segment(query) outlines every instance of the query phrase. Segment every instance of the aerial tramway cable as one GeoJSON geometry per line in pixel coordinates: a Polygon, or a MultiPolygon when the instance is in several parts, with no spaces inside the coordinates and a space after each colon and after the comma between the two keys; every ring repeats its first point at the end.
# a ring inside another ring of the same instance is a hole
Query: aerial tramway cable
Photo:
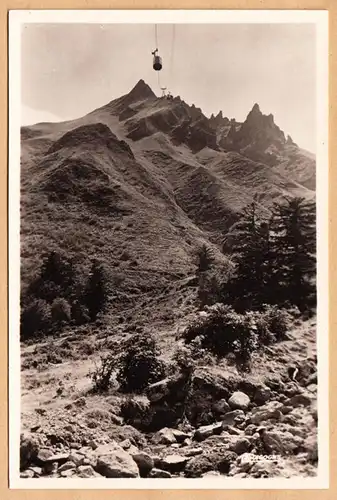
{"type": "Polygon", "coordinates": [[[158,51],[158,37],[157,24],[155,24],[155,45],[158,51]]]}
{"type": "Polygon", "coordinates": [[[170,54],[170,61],[169,66],[170,64],[169,81],[169,88],[170,86],[172,88],[173,72],[174,51],[175,49],[175,26],[173,23],[172,28],[171,49],[170,54]]]}
{"type": "MultiPolygon", "coordinates": [[[[158,86],[161,91],[162,89],[162,96],[166,96],[165,91],[167,87],[162,87],[161,82],[159,71],[162,69],[162,58],[158,55],[159,49],[158,50],[159,45],[158,40],[158,27],[155,23],[155,41],[156,49],[152,52],[153,58],[153,68],[157,73],[158,86]]],[[[174,50],[175,48],[175,26],[173,23],[172,28],[172,34],[170,51],[169,70],[168,82],[170,86],[172,85],[173,73],[174,50]]],[[[171,96],[170,91],[168,96],[171,96]]]]}

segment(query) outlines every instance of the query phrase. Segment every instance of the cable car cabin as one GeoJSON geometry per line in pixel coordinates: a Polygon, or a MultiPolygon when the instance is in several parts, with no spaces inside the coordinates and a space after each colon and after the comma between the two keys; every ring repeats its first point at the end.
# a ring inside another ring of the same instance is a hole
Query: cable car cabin
{"type": "Polygon", "coordinates": [[[157,71],[161,70],[162,68],[162,60],[161,58],[157,53],[158,50],[156,49],[153,53],[152,51],[153,57],[153,69],[157,71]]]}
{"type": "Polygon", "coordinates": [[[153,63],[153,69],[157,71],[161,70],[162,68],[162,60],[160,56],[154,56],[153,63]]]}

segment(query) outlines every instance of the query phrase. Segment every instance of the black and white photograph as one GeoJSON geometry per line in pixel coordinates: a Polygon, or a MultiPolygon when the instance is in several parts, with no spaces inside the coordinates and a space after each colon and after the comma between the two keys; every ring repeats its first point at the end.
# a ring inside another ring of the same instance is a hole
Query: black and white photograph
{"type": "Polygon", "coordinates": [[[13,488],[250,488],[328,488],[328,311],[327,174],[328,14],[321,11],[46,11],[10,11],[9,34],[9,221],[9,314],[10,480],[13,488]]]}

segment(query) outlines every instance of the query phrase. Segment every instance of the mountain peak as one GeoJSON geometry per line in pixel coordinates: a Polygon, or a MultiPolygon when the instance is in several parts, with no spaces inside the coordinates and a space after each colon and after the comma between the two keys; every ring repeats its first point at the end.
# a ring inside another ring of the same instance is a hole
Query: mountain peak
{"type": "Polygon", "coordinates": [[[142,79],[140,79],[137,83],[132,89],[129,93],[129,96],[132,96],[133,98],[137,98],[141,99],[150,98],[150,97],[155,98],[156,96],[148,84],[142,79]]]}
{"type": "Polygon", "coordinates": [[[258,103],[255,103],[252,108],[248,116],[251,115],[253,115],[257,116],[262,114],[262,112],[261,111],[258,103]]]}
{"type": "Polygon", "coordinates": [[[220,110],[217,115],[212,114],[209,120],[210,126],[213,128],[215,128],[223,126],[228,124],[229,123],[229,119],[228,118],[223,116],[223,112],[220,110]]]}

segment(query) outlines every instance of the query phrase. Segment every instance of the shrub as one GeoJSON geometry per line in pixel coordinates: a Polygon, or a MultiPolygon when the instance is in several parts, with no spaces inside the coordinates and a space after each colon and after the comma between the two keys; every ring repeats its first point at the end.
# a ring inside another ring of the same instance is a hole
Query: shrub
{"type": "MultiPolygon", "coordinates": [[[[176,376],[178,374],[187,380],[191,380],[191,378],[196,367],[196,362],[197,356],[195,355],[193,342],[188,346],[178,346],[175,350],[172,357],[172,361],[168,368],[168,375],[176,376]]],[[[200,358],[202,354],[201,351],[198,357],[200,358]]],[[[204,353],[206,351],[200,350],[204,353]]]]}
{"type": "Polygon", "coordinates": [[[248,314],[239,314],[234,311],[232,307],[221,304],[216,304],[207,309],[203,314],[198,316],[186,329],[183,335],[186,343],[190,343],[195,339],[199,337],[199,341],[202,348],[208,349],[216,355],[222,357],[231,352],[235,353],[236,357],[243,360],[248,360],[252,352],[256,349],[258,344],[256,326],[252,316],[248,314]]]}
{"type": "Polygon", "coordinates": [[[51,326],[51,312],[49,304],[44,300],[38,299],[34,301],[23,310],[21,314],[21,338],[26,339],[36,335],[40,335],[49,331],[51,326]]]}
{"type": "Polygon", "coordinates": [[[58,298],[53,301],[53,302],[51,306],[51,313],[52,321],[58,325],[70,322],[71,318],[71,307],[67,301],[62,298],[58,298]]]}
{"type": "Polygon", "coordinates": [[[259,346],[263,346],[273,344],[276,340],[275,335],[270,331],[268,318],[264,312],[258,311],[250,311],[245,314],[250,317],[256,333],[256,341],[259,346]]]}
{"type": "Polygon", "coordinates": [[[182,372],[190,372],[194,370],[195,364],[192,350],[188,348],[185,346],[179,346],[175,351],[172,359],[176,368],[177,368],[182,372]]]}
{"type": "Polygon", "coordinates": [[[71,316],[76,325],[82,325],[90,321],[90,318],[88,309],[85,305],[80,303],[79,300],[75,299],[71,306],[71,316]]]}
{"type": "Polygon", "coordinates": [[[258,341],[260,346],[267,346],[272,344],[276,342],[276,338],[274,333],[270,331],[268,323],[265,318],[262,316],[259,318],[257,318],[256,323],[257,327],[258,341]]]}
{"type": "Polygon", "coordinates": [[[165,365],[159,358],[159,352],[155,340],[150,334],[144,333],[140,333],[131,336],[125,343],[123,347],[123,351],[119,359],[119,369],[117,375],[117,379],[120,383],[120,389],[125,392],[140,392],[149,385],[165,377],[165,365]]]}
{"type": "Polygon", "coordinates": [[[233,343],[233,351],[235,355],[237,364],[239,364],[244,370],[249,369],[249,365],[252,353],[257,349],[258,345],[258,336],[257,329],[256,325],[252,316],[248,314],[239,315],[237,316],[242,316],[236,319],[234,324],[234,328],[236,332],[237,338],[233,343]]]}
{"type": "Polygon", "coordinates": [[[110,388],[111,384],[112,375],[114,370],[116,366],[116,361],[115,357],[111,353],[106,355],[101,355],[100,358],[99,364],[95,364],[95,368],[94,372],[89,372],[88,376],[92,379],[94,392],[106,392],[110,388]]]}
{"type": "Polygon", "coordinates": [[[213,365],[217,364],[217,361],[214,355],[211,351],[207,350],[203,347],[202,338],[198,337],[196,337],[190,344],[189,346],[191,351],[191,355],[193,360],[195,364],[199,361],[201,361],[203,365],[213,366],[213,365]]]}
{"type": "Polygon", "coordinates": [[[277,341],[283,340],[289,327],[291,318],[289,313],[285,309],[281,309],[277,306],[266,305],[264,308],[264,315],[268,324],[269,331],[274,334],[277,341]]]}

